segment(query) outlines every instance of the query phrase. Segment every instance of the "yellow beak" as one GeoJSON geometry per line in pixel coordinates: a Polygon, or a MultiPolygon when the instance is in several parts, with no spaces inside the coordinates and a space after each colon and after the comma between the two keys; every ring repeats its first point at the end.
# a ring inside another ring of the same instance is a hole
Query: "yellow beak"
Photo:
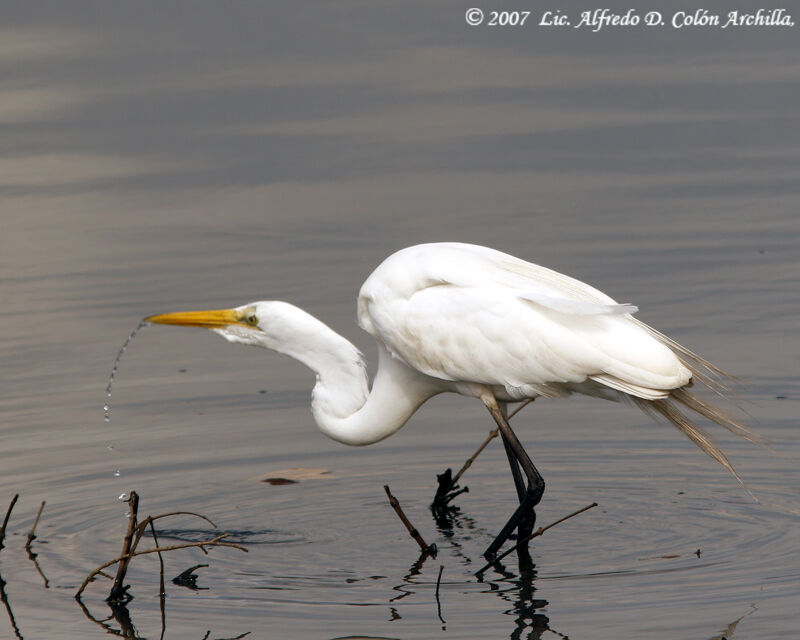
{"type": "Polygon", "coordinates": [[[246,316],[244,310],[228,309],[218,310],[188,311],[162,314],[145,317],[142,321],[151,323],[173,325],[200,327],[209,329],[220,328],[236,324],[250,327],[251,325],[245,320],[246,316]]]}

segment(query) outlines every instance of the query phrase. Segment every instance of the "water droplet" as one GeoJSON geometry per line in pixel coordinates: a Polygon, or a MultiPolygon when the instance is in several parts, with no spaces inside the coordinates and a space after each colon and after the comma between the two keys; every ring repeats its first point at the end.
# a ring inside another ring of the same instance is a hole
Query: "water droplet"
{"type": "Polygon", "coordinates": [[[128,501],[130,497],[128,493],[123,493],[118,496],[118,500],[123,501],[128,501]]]}
{"type": "MultiPolygon", "coordinates": [[[[119,362],[126,351],[131,342],[137,334],[143,327],[148,326],[148,323],[144,322],[140,322],[136,329],[128,336],[119,351],[115,359],[114,365],[110,373],[106,390],[106,397],[110,399],[111,395],[112,389],[118,369],[119,362]]],[[[104,405],[104,422],[110,422],[110,401],[104,405]]]]}
{"type": "Polygon", "coordinates": [[[121,471],[118,469],[117,468],[114,472],[114,477],[120,477],[121,475],[121,471]]]}

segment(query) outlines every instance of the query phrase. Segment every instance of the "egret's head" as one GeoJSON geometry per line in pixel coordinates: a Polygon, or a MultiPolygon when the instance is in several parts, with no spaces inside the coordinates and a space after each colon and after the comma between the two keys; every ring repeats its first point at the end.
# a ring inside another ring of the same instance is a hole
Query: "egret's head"
{"type": "Polygon", "coordinates": [[[177,312],[155,315],[144,318],[145,322],[157,324],[198,327],[209,329],[231,341],[247,344],[255,344],[263,346],[263,332],[259,325],[258,305],[265,303],[252,303],[235,308],[210,310],[177,312]]]}
{"type": "Polygon", "coordinates": [[[288,303],[280,301],[259,301],[229,309],[178,312],[155,315],[144,318],[145,323],[163,324],[206,328],[232,342],[260,346],[287,353],[287,347],[292,345],[301,346],[313,341],[313,336],[318,335],[324,330],[324,325],[304,311],[288,303]]]}

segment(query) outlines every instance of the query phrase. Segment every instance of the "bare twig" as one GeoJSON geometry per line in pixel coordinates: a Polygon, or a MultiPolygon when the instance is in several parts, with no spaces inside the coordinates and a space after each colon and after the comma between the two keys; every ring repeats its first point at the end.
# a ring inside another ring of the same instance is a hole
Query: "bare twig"
{"type": "Polygon", "coordinates": [[[136,547],[143,536],[147,528],[151,523],[163,518],[179,515],[188,515],[196,517],[206,521],[214,528],[216,529],[217,525],[207,517],[198,513],[187,511],[176,511],[152,516],[148,516],[138,524],[135,537],[131,547],[131,551],[135,551],[136,547]]]}
{"type": "Polygon", "coordinates": [[[474,461],[492,440],[497,436],[499,432],[498,428],[491,430],[486,438],[473,455],[468,458],[459,470],[454,476],[452,481],[452,485],[455,486],[463,474],[470,468],[474,461]]]}
{"type": "Polygon", "coordinates": [[[384,485],[384,489],[388,497],[390,504],[407,529],[412,538],[416,541],[424,555],[430,554],[435,556],[436,552],[436,546],[427,544],[421,536],[418,531],[410,522],[403,511],[397,499],[392,494],[388,485],[384,485]]]}
{"type": "Polygon", "coordinates": [[[221,546],[235,548],[244,552],[248,552],[248,550],[242,546],[234,543],[221,541],[231,534],[223,533],[209,540],[181,544],[155,548],[132,552],[125,556],[120,556],[99,566],[89,574],[80,587],[75,597],[78,599],[83,591],[96,575],[102,574],[102,570],[118,562],[138,556],[153,553],[166,552],[185,548],[198,547],[206,553],[205,546],[221,546]]]}
{"type": "Polygon", "coordinates": [[[513,546],[477,571],[474,575],[479,576],[492,566],[516,550],[525,545],[532,539],[541,535],[549,529],[566,520],[576,516],[599,505],[595,502],[592,503],[544,527],[541,527],[529,535],[520,540],[513,546]]]}
{"type": "MultiPolygon", "coordinates": [[[[159,593],[161,622],[161,634],[160,638],[163,640],[166,628],[166,617],[165,606],[166,596],[164,576],[164,562],[161,552],[159,552],[158,556],[160,568],[159,576],[160,580],[160,589],[159,593]]],[[[149,524],[155,547],[158,548],[159,544],[155,528],[154,529],[153,520],[149,518],[149,524]]]]}
{"type": "MultiPolygon", "coordinates": [[[[163,600],[166,594],[165,592],[164,571],[164,563],[162,555],[159,550],[158,556],[160,567],[160,596],[163,600]]],[[[159,545],[157,535],[151,518],[149,524],[156,549],[159,545]]]]}
{"type": "Polygon", "coordinates": [[[529,404],[534,401],[534,398],[529,398],[524,401],[512,412],[508,415],[507,420],[510,420],[525,407],[529,404]]]}
{"type": "Polygon", "coordinates": [[[0,525],[0,551],[4,548],[3,540],[4,540],[7,524],[9,520],[12,511],[19,497],[19,494],[15,494],[11,501],[6,513],[3,522],[1,527],[0,525]]]}
{"type": "Polygon", "coordinates": [[[27,541],[25,547],[29,552],[30,550],[31,544],[36,537],[35,535],[35,531],[46,503],[45,501],[42,501],[31,529],[27,537],[27,541]]]}
{"type": "Polygon", "coordinates": [[[135,491],[131,491],[128,499],[129,505],[129,515],[128,528],[124,538],[122,552],[120,557],[116,576],[109,595],[107,599],[108,602],[122,602],[126,600],[124,581],[129,563],[131,558],[131,547],[134,533],[137,526],[138,504],[138,495],[135,491]]]}

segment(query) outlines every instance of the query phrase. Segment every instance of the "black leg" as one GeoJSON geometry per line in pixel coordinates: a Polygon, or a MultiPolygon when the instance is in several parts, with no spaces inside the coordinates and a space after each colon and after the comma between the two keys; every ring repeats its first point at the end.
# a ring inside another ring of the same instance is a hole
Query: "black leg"
{"type": "Polygon", "coordinates": [[[535,506],[540,502],[546,484],[518,439],[510,427],[494,396],[488,393],[482,399],[498,426],[505,445],[520,500],[519,506],[484,554],[487,559],[491,562],[500,548],[508,539],[515,528],[519,527],[520,538],[526,536],[532,532],[535,521],[535,506]],[[527,480],[527,487],[524,487],[519,470],[520,466],[527,480]]]}
{"type": "Polygon", "coordinates": [[[525,497],[526,489],[525,483],[516,457],[510,445],[505,436],[501,436],[508,460],[517,492],[519,501],[521,503],[525,497]]]}
{"type": "MultiPolygon", "coordinates": [[[[512,448],[506,437],[502,436],[504,446],[508,458],[521,507],[526,501],[527,489],[520,470],[520,466],[515,456],[512,448]]],[[[536,519],[535,511],[532,506],[520,510],[517,526],[517,540],[524,540],[532,533],[536,519]]],[[[519,567],[521,572],[530,571],[533,567],[533,562],[526,543],[517,549],[519,567]]],[[[491,551],[495,555],[500,547],[491,551]]],[[[508,537],[513,537],[509,530],[508,537]]],[[[517,520],[516,515],[512,520],[517,520]]]]}
{"type": "MultiPolygon", "coordinates": [[[[432,503],[431,508],[435,510],[444,508],[458,495],[468,491],[467,487],[459,488],[458,483],[463,474],[465,473],[487,445],[498,435],[500,429],[494,428],[473,455],[467,459],[458,472],[454,476],[451,469],[447,469],[444,473],[437,475],[437,481],[438,487],[432,503]]],[[[506,413],[506,409],[507,403],[498,403],[503,414],[506,418],[507,422],[526,406],[534,400],[532,397],[524,401],[517,406],[514,411],[509,414],[506,413]]]]}
{"type": "MultiPolygon", "coordinates": [[[[523,501],[526,490],[525,483],[523,479],[517,459],[510,444],[505,435],[501,433],[501,437],[504,447],[507,456],[520,503],[523,501]]],[[[498,402],[498,407],[507,424],[508,420],[507,404],[503,402],[498,402]]]]}

